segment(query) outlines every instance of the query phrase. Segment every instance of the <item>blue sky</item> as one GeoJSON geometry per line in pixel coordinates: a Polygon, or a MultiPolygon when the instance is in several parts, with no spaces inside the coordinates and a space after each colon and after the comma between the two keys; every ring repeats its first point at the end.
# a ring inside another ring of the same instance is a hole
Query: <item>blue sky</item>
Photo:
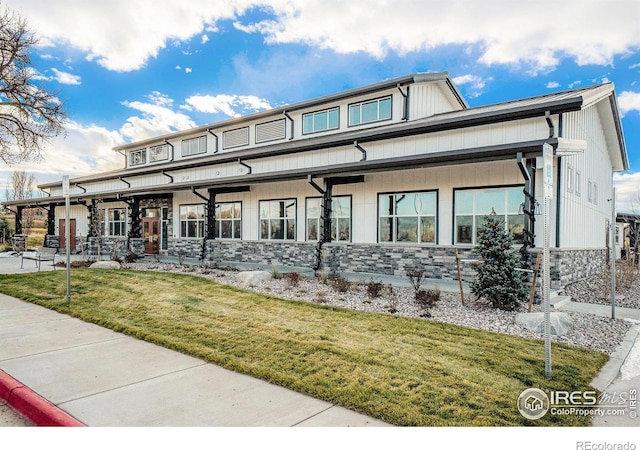
{"type": "Polygon", "coordinates": [[[111,150],[113,146],[156,135],[213,122],[417,72],[447,71],[472,107],[608,82],[615,83],[632,170],[615,176],[620,209],[640,208],[640,5],[634,0],[574,0],[529,2],[472,0],[439,2],[411,0],[323,1],[266,0],[192,0],[185,2],[158,0],[112,0],[103,3],[80,0],[4,0],[1,5],[21,14],[41,41],[33,56],[37,76],[65,102],[70,119],[66,135],[49,142],[43,163],[0,168],[1,183],[15,167],[35,174],[38,182],[58,181],[63,174],[80,175],[122,167],[122,156],[111,150]]]}

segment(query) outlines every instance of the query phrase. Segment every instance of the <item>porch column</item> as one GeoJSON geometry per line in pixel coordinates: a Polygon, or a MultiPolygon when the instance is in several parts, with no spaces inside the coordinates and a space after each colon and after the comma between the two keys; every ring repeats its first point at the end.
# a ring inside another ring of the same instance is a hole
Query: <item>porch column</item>
{"type": "Polygon", "coordinates": [[[47,235],[55,235],[55,209],[56,205],[52,203],[47,211],[47,235]]]}
{"type": "Polygon", "coordinates": [[[130,226],[128,234],[128,239],[135,238],[141,238],[142,236],[141,224],[140,203],[140,197],[134,197],[129,201],[125,201],[129,208],[129,212],[130,226]]]}
{"type": "Polygon", "coordinates": [[[209,195],[207,201],[206,220],[206,229],[205,240],[211,240],[215,239],[215,215],[216,197],[216,193],[214,189],[208,189],[209,195]]]}
{"type": "Polygon", "coordinates": [[[22,234],[22,215],[24,208],[24,206],[17,206],[16,208],[15,223],[15,234],[19,235],[22,234]]]}
{"type": "Polygon", "coordinates": [[[333,184],[330,179],[325,178],[323,186],[324,187],[322,211],[322,221],[323,223],[322,240],[323,243],[330,243],[332,239],[331,233],[332,227],[332,192],[333,184]]]}

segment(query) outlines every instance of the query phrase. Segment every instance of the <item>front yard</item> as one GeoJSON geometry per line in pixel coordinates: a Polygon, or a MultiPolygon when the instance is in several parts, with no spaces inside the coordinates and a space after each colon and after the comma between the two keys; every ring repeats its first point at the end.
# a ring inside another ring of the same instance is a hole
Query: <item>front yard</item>
{"type": "Polygon", "coordinates": [[[523,389],[535,387],[545,390],[591,390],[589,384],[609,357],[605,353],[553,343],[554,379],[544,378],[544,351],[542,341],[467,328],[428,320],[362,311],[282,299],[223,285],[201,277],[183,274],[121,270],[76,269],[72,276],[72,300],[70,306],[65,303],[65,272],[61,271],[3,276],[0,280],[0,292],[38,304],[188,354],[233,370],[251,375],[346,407],[396,425],[427,426],[520,426],[543,425],[588,426],[590,418],[572,416],[546,416],[536,422],[525,419],[518,411],[516,402],[523,389]]]}

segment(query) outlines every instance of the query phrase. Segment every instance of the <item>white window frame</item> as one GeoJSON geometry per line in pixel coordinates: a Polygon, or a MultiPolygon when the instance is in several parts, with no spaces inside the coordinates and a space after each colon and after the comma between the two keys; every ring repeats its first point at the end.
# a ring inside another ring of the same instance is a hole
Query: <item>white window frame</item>
{"type": "Polygon", "coordinates": [[[392,119],[393,105],[393,95],[388,95],[383,97],[378,98],[355,103],[349,104],[348,109],[348,122],[350,127],[392,119]],[[377,105],[377,111],[375,119],[363,120],[362,115],[362,111],[365,106],[374,104],[375,102],[377,105]],[[389,110],[388,115],[381,115],[380,103],[389,100],[389,110]],[[354,113],[357,108],[358,112],[357,121],[354,113]]]}
{"type": "Polygon", "coordinates": [[[577,196],[581,196],[581,172],[577,170],[575,172],[575,195],[577,196]]]}
{"type": "Polygon", "coordinates": [[[287,198],[289,199],[259,200],[259,236],[260,240],[292,241],[296,241],[297,225],[297,199],[293,198],[287,198]],[[280,222],[280,226],[283,231],[281,237],[274,237],[273,223],[280,222]],[[272,215],[272,206],[278,204],[278,209],[284,213],[284,215],[272,215]],[[293,205],[293,213],[288,215],[288,210],[293,205]],[[291,232],[288,230],[292,222],[293,228],[291,232]]]}
{"type": "Polygon", "coordinates": [[[340,127],[340,108],[337,106],[335,107],[303,114],[302,123],[303,131],[303,135],[329,131],[341,128],[340,127]],[[320,124],[319,116],[326,113],[326,123],[322,124],[327,126],[324,128],[319,128],[320,124]],[[335,126],[331,126],[331,113],[337,112],[337,121],[335,126]],[[312,127],[310,130],[305,127],[306,123],[310,117],[312,127]]]}
{"type": "Polygon", "coordinates": [[[147,150],[146,148],[138,150],[134,151],[129,152],[129,166],[134,166],[143,165],[147,163],[147,150]]]}
{"type": "Polygon", "coordinates": [[[573,193],[574,189],[574,170],[572,166],[568,164],[567,169],[567,173],[566,180],[567,180],[566,184],[567,188],[567,192],[572,193],[573,193]]]}
{"type": "MultiPolygon", "coordinates": [[[[496,217],[502,219],[505,225],[505,229],[509,232],[509,216],[515,216],[522,218],[523,224],[526,217],[524,213],[520,213],[519,208],[513,204],[510,209],[510,194],[515,195],[514,199],[524,202],[523,186],[492,186],[488,187],[476,188],[469,189],[463,188],[454,190],[454,216],[453,239],[454,245],[466,245],[473,246],[477,244],[477,230],[479,221],[490,213],[490,211],[483,211],[478,208],[476,204],[477,195],[482,192],[491,191],[497,191],[501,190],[505,191],[504,199],[504,203],[501,208],[497,205],[496,217]],[[459,217],[468,217],[471,216],[471,242],[459,242],[459,236],[458,223],[459,217]],[[473,194],[471,210],[459,212],[460,203],[457,196],[459,192],[469,193],[473,194]]],[[[514,245],[520,245],[523,241],[514,239],[514,245]]]]}
{"type": "Polygon", "coordinates": [[[197,155],[201,155],[207,153],[207,139],[206,135],[188,139],[182,140],[181,145],[181,153],[182,157],[189,157],[197,155]],[[195,146],[195,150],[193,149],[195,146]]]}
{"type": "Polygon", "coordinates": [[[105,228],[108,236],[127,236],[127,208],[108,208],[105,215],[105,228]],[[115,224],[119,224],[120,226],[121,233],[117,234],[113,232],[112,228],[115,224]],[[112,211],[114,214],[117,210],[122,216],[122,218],[118,220],[112,219],[112,211]]]}
{"type": "Polygon", "coordinates": [[[381,193],[378,194],[377,220],[378,220],[378,243],[384,243],[428,244],[436,244],[438,237],[438,190],[427,190],[425,191],[416,191],[381,193]],[[417,220],[416,240],[406,239],[399,235],[400,223],[403,219],[417,220]],[[415,196],[413,206],[415,213],[398,212],[398,203],[404,199],[407,195],[415,196]],[[433,219],[433,240],[423,240],[423,235],[425,232],[423,229],[423,219],[433,219]],[[424,195],[433,196],[433,213],[424,213],[422,207],[422,198],[424,195]],[[389,238],[383,240],[383,221],[388,222],[389,234],[389,238]],[[388,202],[390,210],[382,211],[382,201],[384,197],[389,197],[388,202]]]}
{"type": "Polygon", "coordinates": [[[161,161],[170,160],[170,146],[166,143],[160,145],[149,147],[149,162],[151,163],[161,161]]]}
{"type": "MultiPolygon", "coordinates": [[[[332,196],[332,209],[331,213],[332,227],[332,242],[351,242],[352,236],[352,199],[351,195],[332,196]],[[348,199],[348,212],[338,212],[337,203],[348,199]],[[338,234],[338,230],[344,229],[343,224],[348,220],[348,234],[346,238],[338,234]]],[[[322,197],[306,197],[306,231],[305,235],[307,241],[317,241],[322,239],[323,231],[323,224],[322,215],[323,201],[322,197]],[[319,213],[317,217],[309,215],[310,206],[315,207],[315,205],[309,205],[318,201],[317,209],[319,213]],[[310,229],[309,225],[312,220],[317,231],[317,237],[310,236],[310,229]]]]}
{"type": "Polygon", "coordinates": [[[242,202],[238,201],[234,201],[230,202],[220,202],[215,204],[215,234],[216,238],[221,239],[237,240],[242,239],[242,202]],[[221,221],[230,222],[231,237],[222,237],[221,221]],[[231,217],[222,217],[221,213],[224,211],[226,206],[231,206],[233,210],[231,217]]]}
{"type": "Polygon", "coordinates": [[[179,205],[179,234],[180,238],[204,238],[205,226],[205,203],[200,203],[198,204],[187,204],[179,205]],[[194,235],[190,235],[190,224],[195,224],[195,231],[194,235]],[[190,211],[191,210],[195,211],[196,217],[189,217],[190,211]],[[182,227],[184,222],[184,228],[182,227]]]}

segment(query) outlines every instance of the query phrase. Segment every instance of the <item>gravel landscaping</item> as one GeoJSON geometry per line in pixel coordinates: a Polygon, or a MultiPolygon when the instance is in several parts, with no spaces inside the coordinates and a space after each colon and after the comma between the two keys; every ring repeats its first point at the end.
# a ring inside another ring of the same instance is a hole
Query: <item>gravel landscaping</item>
{"type": "MultiPolygon", "coordinates": [[[[526,312],[526,305],[522,306],[520,311],[511,312],[494,309],[481,302],[476,302],[473,295],[465,294],[465,305],[462,305],[459,293],[441,292],[439,301],[428,310],[419,306],[415,301],[413,288],[384,286],[378,296],[372,297],[371,293],[378,289],[367,288],[367,283],[348,283],[346,292],[339,292],[333,280],[324,278],[300,277],[282,276],[254,283],[250,286],[243,284],[237,271],[217,269],[204,266],[196,266],[141,261],[129,264],[123,264],[123,268],[187,273],[206,277],[218,282],[283,298],[317,303],[329,306],[405,316],[454,324],[466,327],[524,337],[542,339],[542,334],[522,328],[514,322],[517,312],[526,312]]],[[[610,354],[614,352],[632,324],[626,321],[579,313],[568,313],[571,317],[573,328],[562,337],[552,336],[553,341],[587,348],[610,354]]],[[[589,285],[581,286],[572,286],[573,289],[581,289],[579,299],[584,301],[592,296],[595,291],[589,291],[589,285]]],[[[542,312],[542,305],[534,305],[533,312],[542,312]]]]}

